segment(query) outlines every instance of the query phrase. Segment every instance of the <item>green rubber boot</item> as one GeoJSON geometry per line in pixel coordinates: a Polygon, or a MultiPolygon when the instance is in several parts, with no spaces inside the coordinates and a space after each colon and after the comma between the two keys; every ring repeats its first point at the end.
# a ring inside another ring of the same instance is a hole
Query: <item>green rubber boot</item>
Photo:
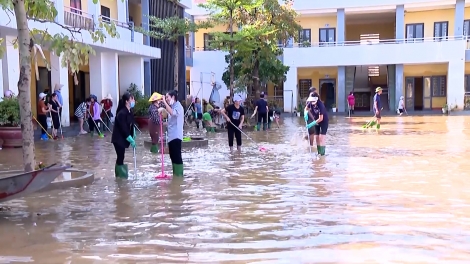
{"type": "Polygon", "coordinates": [[[125,165],[116,165],[115,168],[115,177],[117,178],[128,179],[128,166],[124,164],[125,165]]]}
{"type": "Polygon", "coordinates": [[[152,153],[159,153],[159,146],[156,144],[152,144],[150,151],[152,153]]]}
{"type": "Polygon", "coordinates": [[[261,123],[258,122],[256,126],[256,131],[260,131],[261,127],[261,123]]]}
{"type": "Polygon", "coordinates": [[[321,146],[317,145],[317,151],[320,156],[321,153],[321,146]]]}
{"type": "Polygon", "coordinates": [[[321,150],[321,154],[320,152],[321,156],[325,156],[326,150],[326,146],[321,146],[320,148],[321,150]]]}
{"type": "Polygon", "coordinates": [[[267,129],[267,124],[265,123],[263,123],[263,131],[266,131],[267,129]]]}
{"type": "Polygon", "coordinates": [[[376,128],[379,129],[380,129],[380,124],[377,124],[376,128]]]}
{"type": "Polygon", "coordinates": [[[183,173],[184,167],[183,169],[183,164],[172,164],[173,166],[173,176],[182,177],[183,177],[183,173]]]}
{"type": "Polygon", "coordinates": [[[215,133],[216,132],[215,127],[212,127],[210,128],[211,132],[215,133]]]}

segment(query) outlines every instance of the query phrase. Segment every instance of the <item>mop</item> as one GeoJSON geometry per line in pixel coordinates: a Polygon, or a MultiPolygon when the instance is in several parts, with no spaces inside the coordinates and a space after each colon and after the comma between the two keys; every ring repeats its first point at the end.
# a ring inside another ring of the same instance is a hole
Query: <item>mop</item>
{"type": "MultiPolygon", "coordinates": [[[[90,114],[91,119],[94,124],[96,129],[98,130],[99,136],[100,137],[104,137],[104,136],[101,132],[98,126],[97,125],[97,124],[93,118],[90,111],[88,109],[89,116],[90,114]]],[[[93,133],[93,131],[90,131],[90,133],[93,133]]]]}
{"type": "Polygon", "coordinates": [[[163,129],[163,125],[162,116],[160,113],[160,139],[161,149],[160,147],[161,155],[161,173],[154,178],[159,179],[167,179],[171,178],[169,175],[165,174],[164,167],[164,148],[163,129]]]}
{"type": "Polygon", "coordinates": [[[44,128],[37,119],[33,116],[33,118],[41,128],[45,131],[47,136],[51,139],[53,139],[53,137],[46,131],[48,130],[44,128]]]}
{"type": "Polygon", "coordinates": [[[257,143],[250,137],[245,133],[237,126],[235,126],[229,119],[228,121],[229,123],[238,130],[248,139],[258,147],[259,151],[264,152],[268,150],[265,147],[257,145],[259,144],[257,143]]]}

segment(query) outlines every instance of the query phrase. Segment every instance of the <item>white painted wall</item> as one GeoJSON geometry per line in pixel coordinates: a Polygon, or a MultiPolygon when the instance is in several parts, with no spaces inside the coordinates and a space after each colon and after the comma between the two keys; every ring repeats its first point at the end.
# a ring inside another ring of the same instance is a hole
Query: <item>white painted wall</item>
{"type": "Polygon", "coordinates": [[[117,53],[107,52],[98,53],[94,56],[90,56],[89,62],[90,72],[90,93],[96,95],[99,101],[105,96],[109,93],[113,99],[113,106],[112,111],[115,112],[117,107],[119,96],[118,68],[118,57],[117,53]]]}
{"type": "Polygon", "coordinates": [[[135,56],[119,56],[119,79],[120,95],[124,94],[132,83],[136,84],[139,89],[144,93],[144,62],[143,58],[135,56]]]}
{"type": "Polygon", "coordinates": [[[18,50],[13,47],[13,42],[17,40],[15,36],[5,36],[3,44],[4,50],[4,55],[2,61],[3,86],[3,90],[11,90],[14,94],[18,95],[18,91],[19,69],[19,54],[18,50]]]}
{"type": "Polygon", "coordinates": [[[62,67],[61,62],[61,57],[56,56],[56,55],[52,53],[50,54],[51,76],[51,83],[53,90],[56,84],[62,84],[63,88],[61,89],[61,93],[63,101],[62,112],[61,120],[62,126],[70,126],[70,116],[69,112],[70,108],[69,97],[70,99],[69,92],[69,78],[68,69],[62,67]]]}
{"type": "Polygon", "coordinates": [[[190,95],[199,97],[200,98],[208,100],[212,91],[212,86],[210,85],[211,79],[211,72],[215,73],[215,82],[221,85],[221,89],[218,90],[220,97],[220,102],[216,102],[217,106],[222,106],[224,98],[230,95],[230,93],[226,86],[222,81],[222,75],[228,65],[225,62],[225,58],[226,52],[216,51],[195,51],[193,54],[193,66],[190,71],[190,95]],[[203,79],[202,90],[201,87],[201,74],[202,72],[203,79]]]}

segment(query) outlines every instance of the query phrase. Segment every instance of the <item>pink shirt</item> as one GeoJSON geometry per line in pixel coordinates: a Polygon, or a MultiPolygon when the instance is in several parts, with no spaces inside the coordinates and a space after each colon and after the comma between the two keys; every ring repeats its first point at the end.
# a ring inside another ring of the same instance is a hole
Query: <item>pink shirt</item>
{"type": "Polygon", "coordinates": [[[348,95],[347,100],[348,98],[348,104],[351,105],[355,105],[355,99],[354,95],[348,95]]]}

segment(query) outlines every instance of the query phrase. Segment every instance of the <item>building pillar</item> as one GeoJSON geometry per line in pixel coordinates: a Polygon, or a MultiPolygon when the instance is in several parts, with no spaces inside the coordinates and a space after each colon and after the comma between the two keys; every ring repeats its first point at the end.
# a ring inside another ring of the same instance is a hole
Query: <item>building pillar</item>
{"type": "Polygon", "coordinates": [[[346,96],[346,67],[344,66],[339,66],[337,70],[338,74],[338,78],[337,89],[338,89],[337,96],[337,108],[338,112],[345,112],[347,111],[346,104],[347,97],[346,96]]]}
{"type": "Polygon", "coordinates": [[[395,38],[401,42],[405,39],[405,25],[404,20],[405,12],[404,5],[397,5],[396,8],[396,13],[395,32],[395,38]]]}
{"type": "Polygon", "coordinates": [[[465,61],[457,59],[453,59],[455,60],[450,61],[448,65],[447,90],[447,105],[452,108],[456,107],[460,110],[463,110],[464,106],[465,96],[464,80],[465,72],[465,61]]]}
{"type": "Polygon", "coordinates": [[[13,44],[16,40],[16,36],[4,36],[3,46],[4,50],[4,55],[2,61],[3,86],[4,91],[10,90],[16,95],[18,95],[19,66],[19,54],[18,50],[14,48],[13,44]]]}
{"type": "Polygon", "coordinates": [[[95,56],[90,56],[89,60],[90,82],[90,94],[95,94],[100,102],[106,95],[110,94],[113,99],[113,105],[112,112],[116,111],[118,102],[120,97],[119,91],[118,72],[118,57],[117,53],[109,52],[102,52],[104,53],[97,52],[95,56]]]}
{"type": "MultiPolygon", "coordinates": [[[[404,65],[402,64],[399,64],[395,65],[395,102],[399,102],[401,96],[403,96],[404,91],[404,87],[403,83],[404,79],[404,65]]],[[[391,105],[390,108],[392,107],[391,105]]]]}
{"type": "Polygon", "coordinates": [[[73,108],[71,113],[70,108],[71,103],[69,93],[69,77],[68,68],[62,67],[61,63],[62,57],[57,56],[51,52],[50,56],[51,74],[51,88],[54,89],[55,85],[58,84],[64,85],[63,86],[60,92],[62,96],[63,102],[62,108],[61,123],[64,127],[70,126],[70,117],[74,112],[73,108]]]}
{"type": "Polygon", "coordinates": [[[55,23],[56,22],[62,25],[64,24],[64,13],[65,9],[64,4],[62,1],[52,1],[54,2],[54,6],[57,11],[57,15],[55,19],[55,23]]]}
{"type": "MultiPolygon", "coordinates": [[[[148,31],[149,29],[149,0],[141,0],[141,4],[142,20],[142,25],[143,29],[148,31]]],[[[144,35],[144,44],[146,45],[150,45],[150,38],[148,35],[144,35]]]]}
{"type": "MultiPolygon", "coordinates": [[[[337,22],[336,33],[337,31],[336,42],[339,44],[344,44],[345,38],[345,10],[343,9],[337,9],[337,22]]],[[[338,109],[338,111],[342,111],[340,110],[338,109]]]]}
{"type": "Polygon", "coordinates": [[[295,108],[297,107],[298,96],[297,77],[297,67],[293,66],[291,66],[289,71],[288,71],[286,76],[286,80],[284,84],[284,112],[289,112],[293,113],[295,108]]]}
{"type": "MultiPolygon", "coordinates": [[[[456,0],[455,8],[455,12],[454,31],[454,36],[458,38],[459,38],[464,35],[463,28],[465,17],[465,0],[456,0]]],[[[467,31],[469,30],[468,28],[467,31]]]]}
{"type": "Polygon", "coordinates": [[[126,0],[117,0],[117,14],[118,12],[117,20],[120,22],[127,23],[128,21],[128,1],[126,0]]]}
{"type": "Polygon", "coordinates": [[[119,80],[120,94],[125,93],[132,83],[136,84],[138,88],[144,93],[144,62],[143,58],[136,56],[119,56],[119,80]]]}
{"type": "MultiPolygon", "coordinates": [[[[86,0],[88,5],[88,9],[87,13],[88,13],[93,16],[94,24],[95,22],[96,27],[98,27],[99,23],[99,17],[101,14],[101,7],[100,0],[97,0],[97,2],[95,5],[94,1],[96,0],[86,0]]],[[[122,0],[118,0],[119,3],[122,0]]],[[[60,2],[59,0],[58,2],[60,2]]]]}

